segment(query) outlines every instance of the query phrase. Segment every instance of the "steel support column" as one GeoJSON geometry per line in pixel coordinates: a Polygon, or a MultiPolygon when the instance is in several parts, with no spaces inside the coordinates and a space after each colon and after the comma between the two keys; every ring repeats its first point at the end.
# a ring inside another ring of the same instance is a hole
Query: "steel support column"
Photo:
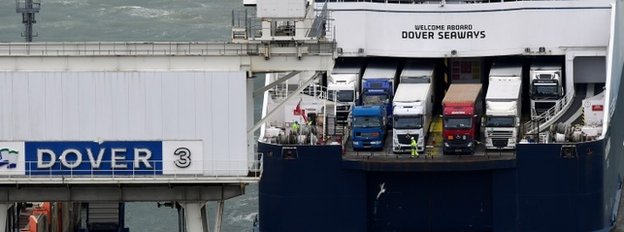
{"type": "Polygon", "coordinates": [[[224,201],[222,200],[218,201],[217,200],[217,204],[215,218],[214,232],[220,232],[221,230],[223,214],[224,205],[224,201]]]}
{"type": "Polygon", "coordinates": [[[8,220],[8,211],[9,207],[13,204],[9,204],[5,203],[4,204],[0,204],[0,231],[5,231],[7,227],[8,223],[7,218],[8,220]]]}
{"type": "Polygon", "coordinates": [[[184,208],[184,215],[186,232],[208,232],[208,228],[203,226],[207,224],[207,218],[203,217],[202,210],[204,210],[205,202],[183,202],[179,204],[184,208]]]}

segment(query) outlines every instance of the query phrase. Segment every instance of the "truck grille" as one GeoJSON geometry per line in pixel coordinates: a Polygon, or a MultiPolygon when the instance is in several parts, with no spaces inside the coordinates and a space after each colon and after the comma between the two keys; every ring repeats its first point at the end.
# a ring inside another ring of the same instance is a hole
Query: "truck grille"
{"type": "Polygon", "coordinates": [[[466,144],[467,142],[467,140],[459,139],[453,139],[455,140],[451,140],[450,143],[450,144],[461,145],[466,144]]]}
{"type": "Polygon", "coordinates": [[[350,109],[350,106],[348,105],[340,105],[336,107],[336,110],[339,111],[347,111],[347,113],[350,109]]]}
{"type": "Polygon", "coordinates": [[[349,116],[349,114],[347,113],[337,113],[336,118],[339,121],[347,121],[349,116]]]}
{"type": "Polygon", "coordinates": [[[493,132],[489,132],[489,136],[494,137],[505,138],[509,138],[513,136],[513,132],[511,131],[491,131],[493,132]]]}
{"type": "Polygon", "coordinates": [[[413,136],[416,141],[418,140],[418,136],[417,134],[413,135],[405,134],[397,134],[397,137],[400,144],[411,144],[411,137],[413,136]]]}
{"type": "Polygon", "coordinates": [[[379,136],[379,133],[375,132],[371,132],[373,133],[356,133],[356,136],[369,138],[371,137],[375,137],[379,136]]]}

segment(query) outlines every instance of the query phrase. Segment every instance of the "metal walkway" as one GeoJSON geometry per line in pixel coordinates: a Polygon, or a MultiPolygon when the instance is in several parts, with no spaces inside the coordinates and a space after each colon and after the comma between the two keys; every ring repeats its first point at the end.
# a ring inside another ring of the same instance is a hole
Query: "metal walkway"
{"type": "Polygon", "coordinates": [[[575,121],[579,117],[582,115],[578,112],[582,112],[582,100],[586,98],[588,90],[588,85],[583,83],[581,84],[575,84],[575,95],[570,105],[570,106],[560,118],[553,123],[554,126],[558,123],[565,123],[571,121],[575,121]]]}
{"type": "Polygon", "coordinates": [[[30,43],[0,43],[0,71],[236,71],[243,70],[251,73],[256,72],[317,71],[325,71],[330,69],[333,65],[335,42],[319,40],[319,41],[302,44],[295,42],[284,42],[264,43],[253,41],[246,43],[220,42],[52,42],[30,43]]]}

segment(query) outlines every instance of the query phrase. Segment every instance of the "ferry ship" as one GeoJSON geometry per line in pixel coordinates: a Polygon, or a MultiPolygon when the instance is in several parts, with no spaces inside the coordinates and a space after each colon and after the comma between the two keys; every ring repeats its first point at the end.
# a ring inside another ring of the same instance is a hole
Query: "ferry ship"
{"type": "MultiPolygon", "coordinates": [[[[259,232],[282,231],[608,231],[614,228],[621,196],[624,162],[622,158],[624,110],[616,104],[624,100],[619,91],[624,73],[624,0],[500,1],[342,0],[308,4],[303,1],[290,1],[290,5],[257,0],[258,17],[273,11],[309,12],[313,9],[326,19],[321,24],[323,39],[336,41],[335,67],[325,73],[275,73],[266,75],[266,85],[272,87],[264,94],[263,123],[256,150],[263,158],[263,174],[259,183],[259,232]],[[414,85],[427,86],[402,92],[414,85]]],[[[291,16],[272,23],[292,32],[315,23],[288,23],[297,17],[291,16]]],[[[278,31],[263,31],[262,37],[276,36],[278,31]]]]}

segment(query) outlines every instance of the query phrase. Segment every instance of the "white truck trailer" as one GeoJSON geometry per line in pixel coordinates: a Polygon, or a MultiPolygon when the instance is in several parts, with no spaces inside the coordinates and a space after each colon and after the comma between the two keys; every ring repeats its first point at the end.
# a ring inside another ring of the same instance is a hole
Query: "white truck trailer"
{"type": "Polygon", "coordinates": [[[486,149],[515,149],[518,141],[521,112],[522,68],[522,64],[496,65],[490,70],[489,81],[489,86],[486,95],[486,120],[484,121],[485,139],[486,149]]]}
{"type": "Polygon", "coordinates": [[[536,62],[531,65],[530,74],[530,79],[531,117],[535,118],[544,112],[555,106],[558,101],[564,96],[563,80],[562,75],[562,67],[560,64],[544,63],[536,62]]]}
{"type": "Polygon", "coordinates": [[[400,77],[400,83],[393,100],[393,152],[397,153],[411,151],[411,136],[417,141],[417,149],[420,153],[425,150],[426,138],[432,115],[433,93],[432,79],[434,75],[434,64],[421,64],[409,62],[405,66],[400,77]]]}
{"type": "Polygon", "coordinates": [[[362,70],[362,63],[351,62],[349,63],[337,63],[336,65],[328,77],[327,91],[328,91],[330,100],[336,100],[336,124],[345,125],[348,123],[349,114],[352,108],[355,104],[358,97],[358,93],[359,87],[358,83],[362,70]]]}

